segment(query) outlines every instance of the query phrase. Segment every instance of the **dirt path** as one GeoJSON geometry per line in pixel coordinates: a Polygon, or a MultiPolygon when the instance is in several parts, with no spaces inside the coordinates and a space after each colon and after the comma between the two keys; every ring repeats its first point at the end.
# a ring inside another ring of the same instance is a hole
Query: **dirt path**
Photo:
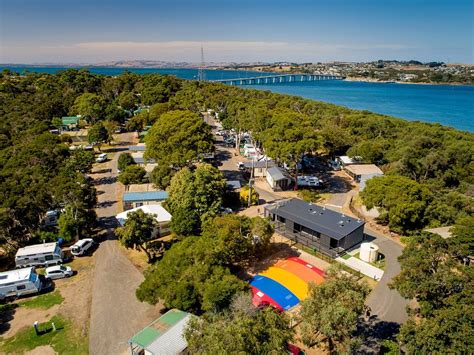
{"type": "Polygon", "coordinates": [[[96,186],[99,192],[97,214],[103,230],[105,240],[101,243],[95,254],[96,261],[92,291],[92,299],[90,323],[89,350],[90,354],[119,354],[129,352],[127,341],[134,334],[153,320],[159,315],[159,306],[155,307],[140,302],[136,299],[135,290],[142,281],[144,277],[122,252],[113,234],[113,230],[116,226],[114,218],[118,211],[116,178],[118,153],[101,169],[112,169],[112,172],[96,174],[95,179],[101,179],[102,183],[96,186]]]}

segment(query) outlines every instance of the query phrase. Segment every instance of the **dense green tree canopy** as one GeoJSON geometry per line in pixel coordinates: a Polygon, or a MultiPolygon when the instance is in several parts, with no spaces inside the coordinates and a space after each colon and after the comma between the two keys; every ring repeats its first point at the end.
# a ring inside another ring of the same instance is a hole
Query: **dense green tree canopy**
{"type": "MultiPolygon", "coordinates": [[[[423,221],[419,223],[421,206],[405,201],[405,194],[401,191],[403,205],[407,204],[409,213],[391,208],[396,231],[405,230],[410,233],[428,226],[451,225],[462,218],[472,216],[472,192],[474,181],[474,135],[447,127],[419,122],[410,122],[365,111],[359,111],[320,102],[258,90],[245,89],[213,83],[185,81],[156,74],[139,75],[127,72],[114,77],[93,74],[85,70],[68,69],[54,75],[42,73],[28,73],[22,76],[9,72],[0,73],[0,110],[2,117],[0,128],[1,203],[0,216],[2,240],[29,240],[40,226],[43,211],[54,208],[56,204],[49,181],[61,172],[69,154],[61,139],[48,133],[59,121],[52,119],[72,114],[81,114],[90,122],[106,120],[123,123],[125,111],[118,106],[151,105],[149,112],[135,121],[136,115],[128,124],[131,130],[141,130],[145,125],[152,124],[164,127],[162,133],[157,128],[154,152],[165,162],[164,166],[179,168],[193,163],[200,153],[212,147],[209,130],[197,114],[211,108],[216,111],[226,128],[251,132],[256,144],[273,157],[286,160],[304,150],[317,149],[318,153],[361,155],[365,161],[379,164],[387,175],[400,175],[419,183],[423,191],[428,189],[432,197],[423,214],[423,221]],[[302,143],[291,143],[295,137],[302,143]],[[161,142],[172,142],[169,146],[161,142]]],[[[403,190],[407,185],[392,180],[395,186],[392,190],[403,190]]],[[[388,211],[384,218],[390,218],[388,211]]]]}
{"type": "Polygon", "coordinates": [[[404,250],[399,259],[402,267],[402,272],[394,278],[393,285],[400,293],[403,296],[410,299],[416,298],[420,306],[421,313],[428,316],[433,310],[442,308],[446,298],[461,291],[469,278],[457,257],[456,245],[452,245],[452,241],[448,241],[437,235],[431,234],[413,239],[404,250]]]}
{"type": "Polygon", "coordinates": [[[123,226],[117,228],[115,232],[120,242],[127,248],[131,248],[143,251],[146,253],[149,263],[151,260],[151,256],[146,243],[151,240],[153,233],[157,227],[157,223],[153,214],[148,214],[140,210],[132,212],[128,213],[127,218],[123,226]]]}
{"type": "Polygon", "coordinates": [[[420,307],[419,312],[413,311],[417,317],[413,317],[401,327],[398,339],[403,349],[409,353],[471,353],[474,349],[474,274],[471,267],[464,265],[465,260],[459,257],[459,250],[460,244],[453,238],[446,240],[434,234],[429,234],[417,238],[411,241],[399,258],[402,270],[400,274],[396,276],[392,284],[404,297],[416,300],[420,307]]]}
{"type": "Polygon", "coordinates": [[[452,231],[454,237],[452,241],[459,249],[459,253],[464,256],[469,255],[474,255],[474,216],[465,216],[458,219],[452,231]]]}
{"type": "Polygon", "coordinates": [[[173,177],[176,172],[176,170],[168,166],[162,165],[157,165],[153,170],[150,175],[150,181],[157,187],[161,189],[166,189],[169,185],[171,182],[172,177],[173,177]]]}
{"type": "Polygon", "coordinates": [[[135,163],[133,157],[128,153],[122,153],[119,155],[118,162],[118,168],[120,171],[124,171],[128,166],[136,164],[135,163]]]}
{"type": "Polygon", "coordinates": [[[92,93],[85,93],[76,98],[74,105],[72,109],[72,113],[81,115],[87,120],[93,122],[102,119],[104,115],[105,111],[105,100],[100,96],[96,94],[92,93]]]}
{"type": "Polygon", "coordinates": [[[162,299],[167,307],[173,307],[198,314],[204,311],[218,311],[227,308],[234,295],[247,287],[245,283],[230,273],[229,269],[222,265],[222,259],[215,250],[216,241],[206,237],[186,237],[185,239],[175,244],[165,253],[163,258],[148,270],[145,275],[145,279],[137,290],[137,296],[139,300],[154,304],[162,299]]]}
{"type": "Polygon", "coordinates": [[[230,311],[216,314],[209,314],[199,318],[193,318],[185,330],[185,337],[188,343],[188,352],[199,354],[277,354],[283,354],[288,352],[288,343],[292,341],[294,336],[294,330],[290,327],[288,316],[284,313],[279,313],[270,307],[256,309],[251,303],[251,295],[242,293],[233,303],[230,311]]]}
{"type": "Polygon", "coordinates": [[[125,92],[120,93],[118,97],[118,104],[125,110],[133,110],[135,107],[137,102],[137,98],[132,92],[128,92],[124,91],[125,92]]]}
{"type": "Polygon", "coordinates": [[[203,221],[218,214],[222,205],[223,198],[226,187],[226,182],[221,172],[217,169],[207,164],[201,164],[193,171],[188,168],[183,168],[174,175],[168,188],[169,196],[167,204],[173,217],[171,224],[171,228],[177,233],[183,235],[190,235],[199,232],[200,226],[203,221]],[[189,221],[193,221],[192,225],[194,229],[185,230],[182,226],[189,226],[189,221]]]}
{"type": "Polygon", "coordinates": [[[139,184],[147,182],[146,173],[145,169],[143,167],[136,165],[129,165],[119,174],[118,179],[123,185],[139,184]]]}
{"type": "Polygon", "coordinates": [[[358,318],[363,314],[365,299],[369,292],[368,284],[359,282],[351,276],[341,272],[338,268],[328,269],[327,276],[325,282],[320,285],[315,285],[310,282],[308,299],[302,300],[300,314],[302,338],[304,344],[311,347],[317,344],[326,344],[328,350],[331,352],[337,351],[342,352],[346,352],[350,349],[353,336],[356,330],[358,318]]]}
{"type": "Polygon", "coordinates": [[[99,146],[103,143],[111,141],[111,137],[110,133],[107,129],[102,122],[98,122],[95,124],[89,129],[88,134],[88,142],[91,144],[99,146]]]}
{"type": "Polygon", "coordinates": [[[93,152],[82,149],[77,149],[72,152],[70,157],[67,161],[67,165],[66,169],[67,169],[73,172],[90,173],[95,159],[93,152]]]}
{"type": "Polygon", "coordinates": [[[308,152],[310,153],[317,150],[319,143],[319,138],[315,128],[311,124],[308,119],[304,114],[297,113],[290,110],[282,110],[275,113],[272,117],[271,126],[262,133],[262,139],[265,151],[268,155],[287,163],[292,167],[296,167],[298,162],[300,162],[302,154],[308,152]]]}
{"type": "Polygon", "coordinates": [[[401,233],[405,233],[411,230],[420,228],[427,224],[425,217],[426,210],[433,197],[429,189],[413,180],[400,176],[390,175],[388,176],[375,177],[367,181],[365,189],[361,192],[361,196],[365,204],[369,209],[375,207],[379,209],[380,215],[379,219],[388,223],[391,229],[401,233]]]}
{"type": "Polygon", "coordinates": [[[213,151],[213,138],[211,132],[210,126],[206,124],[200,116],[189,111],[170,111],[160,116],[150,130],[146,137],[147,148],[146,155],[149,158],[153,158],[160,165],[180,167],[188,165],[197,159],[200,154],[213,151]]]}
{"type": "Polygon", "coordinates": [[[268,248],[273,231],[272,227],[268,221],[259,217],[252,218],[230,214],[228,215],[219,216],[207,221],[203,226],[202,236],[217,239],[217,249],[221,254],[225,263],[231,264],[246,261],[252,258],[260,256],[268,248]]]}

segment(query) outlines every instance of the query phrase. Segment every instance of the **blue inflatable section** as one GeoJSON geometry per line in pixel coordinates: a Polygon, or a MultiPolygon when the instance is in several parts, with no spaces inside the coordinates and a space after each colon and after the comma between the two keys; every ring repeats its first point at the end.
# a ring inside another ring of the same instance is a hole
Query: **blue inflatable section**
{"type": "Polygon", "coordinates": [[[299,299],[290,291],[279,283],[267,277],[260,275],[256,275],[249,284],[258,289],[271,298],[277,303],[285,310],[287,310],[292,307],[299,303],[299,299]]]}

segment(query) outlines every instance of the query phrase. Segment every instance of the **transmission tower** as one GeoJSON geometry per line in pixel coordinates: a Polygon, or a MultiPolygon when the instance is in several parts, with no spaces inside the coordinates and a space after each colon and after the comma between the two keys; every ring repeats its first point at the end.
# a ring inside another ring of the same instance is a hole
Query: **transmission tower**
{"type": "Polygon", "coordinates": [[[200,81],[204,81],[205,79],[204,69],[205,65],[204,58],[204,53],[202,45],[201,48],[201,61],[200,66],[198,72],[198,80],[200,81]]]}

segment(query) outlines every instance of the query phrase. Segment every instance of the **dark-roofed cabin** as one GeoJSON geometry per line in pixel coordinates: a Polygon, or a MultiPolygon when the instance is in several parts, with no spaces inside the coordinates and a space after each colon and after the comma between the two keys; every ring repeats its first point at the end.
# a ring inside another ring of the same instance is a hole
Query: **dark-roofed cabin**
{"type": "Polygon", "coordinates": [[[266,217],[269,217],[273,224],[276,232],[298,243],[311,248],[332,257],[335,257],[350,248],[363,241],[364,222],[352,217],[346,216],[342,214],[314,204],[308,203],[298,199],[291,199],[266,206],[264,211],[266,217]]]}

